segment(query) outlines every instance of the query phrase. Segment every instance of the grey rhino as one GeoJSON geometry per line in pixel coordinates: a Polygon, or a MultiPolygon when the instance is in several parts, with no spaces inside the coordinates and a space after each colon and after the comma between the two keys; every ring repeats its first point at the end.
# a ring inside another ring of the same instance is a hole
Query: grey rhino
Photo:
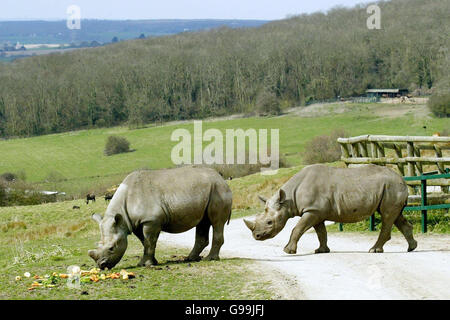
{"type": "Polygon", "coordinates": [[[218,260],[220,249],[224,241],[223,233],[225,224],[231,218],[232,194],[227,184],[215,170],[204,168],[182,167],[180,168],[153,171],[147,170],[136,171],[126,177],[114,195],[107,209],[103,219],[99,214],[94,214],[92,218],[99,223],[101,234],[101,240],[96,250],[89,250],[88,254],[97,264],[101,269],[114,267],[121,259],[127,249],[127,236],[133,232],[144,245],[144,254],[138,266],[156,265],[155,250],[158,237],[161,231],[172,233],[182,233],[196,226],[195,244],[187,259],[191,261],[200,261],[200,254],[208,244],[209,228],[213,226],[213,237],[211,250],[205,260],[218,260]]]}
{"type": "Polygon", "coordinates": [[[402,177],[388,168],[374,165],[367,165],[351,168],[337,168],[324,165],[312,165],[304,168],[281,187],[279,191],[269,200],[259,197],[265,204],[265,212],[256,216],[255,221],[244,220],[256,240],[266,240],[274,237],[283,229],[288,219],[298,216],[302,217],[292,231],[290,239],[284,250],[287,254],[295,254],[297,250],[297,244],[301,236],[313,226],[319,239],[320,247],[314,252],[319,253],[326,253],[331,252],[327,245],[327,234],[324,220],[333,221],[343,223],[352,223],[364,220],[369,217],[376,211],[380,213],[382,222],[381,231],[375,244],[368,252],[383,252],[383,246],[390,238],[393,223],[401,231],[408,243],[408,251],[413,251],[417,246],[417,242],[413,239],[412,226],[401,213],[406,205],[408,196],[407,186],[402,177]]]}

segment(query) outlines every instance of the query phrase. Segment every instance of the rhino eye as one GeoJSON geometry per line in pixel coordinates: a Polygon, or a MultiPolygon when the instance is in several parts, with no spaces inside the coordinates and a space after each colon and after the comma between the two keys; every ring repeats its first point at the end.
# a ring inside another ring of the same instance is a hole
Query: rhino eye
{"type": "Polygon", "coordinates": [[[271,220],[267,222],[268,225],[272,225],[273,222],[271,220]]]}

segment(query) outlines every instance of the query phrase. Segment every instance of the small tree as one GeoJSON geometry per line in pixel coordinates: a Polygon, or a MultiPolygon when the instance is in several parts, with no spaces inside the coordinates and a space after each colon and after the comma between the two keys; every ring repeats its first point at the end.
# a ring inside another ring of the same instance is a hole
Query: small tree
{"type": "Polygon", "coordinates": [[[439,93],[432,96],[430,98],[428,102],[428,107],[436,117],[450,117],[450,91],[449,93],[445,93],[441,94],[439,93]]]}
{"type": "Polygon", "coordinates": [[[348,137],[348,134],[343,129],[339,129],[334,131],[329,135],[324,135],[318,136],[314,138],[306,145],[305,150],[304,162],[307,164],[324,163],[333,162],[339,160],[341,156],[340,144],[336,141],[340,137],[348,137]]]}
{"type": "Polygon", "coordinates": [[[117,136],[109,136],[106,143],[105,149],[104,151],[105,155],[110,156],[116,154],[130,152],[130,144],[128,140],[126,138],[117,136]]]}
{"type": "Polygon", "coordinates": [[[281,110],[280,103],[276,96],[271,92],[267,90],[263,90],[258,96],[257,101],[256,100],[258,113],[264,115],[277,115],[281,114],[281,110]]]}
{"type": "Polygon", "coordinates": [[[3,173],[0,177],[0,179],[2,179],[7,182],[11,182],[17,179],[17,175],[13,173],[7,172],[3,173]]]}
{"type": "MultiPolygon", "coordinates": [[[[450,117],[450,75],[447,75],[440,79],[436,86],[432,95],[428,101],[427,105],[430,110],[435,116],[440,117],[450,117]]],[[[443,68],[448,70],[450,67],[450,56],[447,56],[447,59],[443,68]]]]}

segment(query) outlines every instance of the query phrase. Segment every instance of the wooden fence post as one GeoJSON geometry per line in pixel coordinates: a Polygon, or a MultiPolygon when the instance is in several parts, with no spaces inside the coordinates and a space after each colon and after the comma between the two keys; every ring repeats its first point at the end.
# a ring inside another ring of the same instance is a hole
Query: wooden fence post
{"type": "MultiPolygon", "coordinates": [[[[408,157],[414,157],[414,150],[413,152],[414,147],[412,142],[407,142],[407,153],[408,157]]],[[[415,170],[414,163],[410,161],[408,163],[408,175],[411,176],[415,176],[415,170]]]]}

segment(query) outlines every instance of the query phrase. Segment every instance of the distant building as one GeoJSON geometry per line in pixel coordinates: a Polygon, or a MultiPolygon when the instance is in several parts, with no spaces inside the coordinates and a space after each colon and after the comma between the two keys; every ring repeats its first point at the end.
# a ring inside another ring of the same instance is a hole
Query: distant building
{"type": "Polygon", "coordinates": [[[375,97],[392,98],[405,96],[409,93],[408,89],[370,89],[366,90],[367,97],[375,97]]]}

